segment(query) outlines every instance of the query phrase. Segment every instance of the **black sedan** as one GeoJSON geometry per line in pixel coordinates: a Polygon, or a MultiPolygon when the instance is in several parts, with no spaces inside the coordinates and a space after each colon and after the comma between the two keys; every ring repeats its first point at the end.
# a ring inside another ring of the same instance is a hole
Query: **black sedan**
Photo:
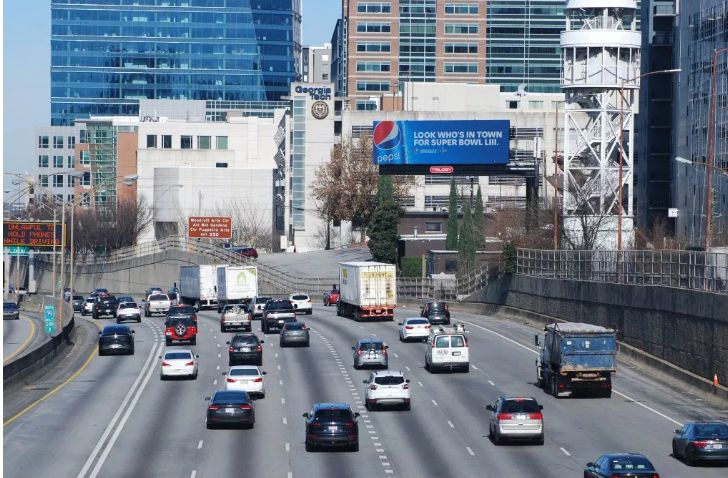
{"type": "Polygon", "coordinates": [[[250,363],[260,366],[263,364],[263,346],[264,340],[260,340],[254,333],[240,333],[234,335],[232,339],[226,343],[229,347],[229,366],[241,364],[246,364],[250,363]]]}
{"type": "Polygon", "coordinates": [[[111,354],[123,354],[134,355],[134,339],[133,334],[136,333],[126,325],[108,325],[99,333],[98,352],[100,356],[111,354]]]}
{"type": "Polygon", "coordinates": [[[318,403],[313,406],[311,412],[302,414],[306,421],[305,445],[306,451],[314,451],[321,447],[344,447],[355,452],[359,451],[359,440],[357,419],[360,413],[354,413],[347,403],[318,403]]]}
{"type": "Polygon", "coordinates": [[[286,322],[281,330],[279,343],[280,347],[284,347],[294,345],[300,345],[308,348],[310,344],[309,329],[303,322],[286,322]]]}
{"type": "Polygon", "coordinates": [[[618,478],[622,477],[637,478],[659,478],[659,475],[652,464],[644,455],[636,453],[614,453],[602,455],[593,462],[587,463],[584,473],[584,478],[618,478]]]}
{"type": "Polygon", "coordinates": [[[3,320],[19,320],[19,308],[17,304],[13,302],[4,302],[3,309],[3,320]]]}
{"type": "Polygon", "coordinates": [[[76,312],[81,312],[84,304],[85,300],[84,296],[80,295],[73,295],[72,299],[72,303],[73,309],[76,312]]]}
{"type": "Polygon", "coordinates": [[[683,458],[686,464],[690,466],[700,461],[728,461],[728,424],[721,422],[693,422],[685,424],[681,429],[676,430],[672,442],[673,457],[678,458],[683,458]]]}
{"type": "Polygon", "coordinates": [[[209,401],[207,409],[207,428],[211,429],[221,425],[232,425],[245,426],[249,428],[253,428],[255,423],[255,414],[254,405],[248,393],[243,391],[216,391],[212,397],[205,397],[209,401]]]}

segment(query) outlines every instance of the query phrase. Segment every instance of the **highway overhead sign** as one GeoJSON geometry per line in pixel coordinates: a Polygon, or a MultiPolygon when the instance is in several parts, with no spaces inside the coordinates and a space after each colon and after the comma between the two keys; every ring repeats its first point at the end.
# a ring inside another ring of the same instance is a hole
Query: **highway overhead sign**
{"type": "Polygon", "coordinates": [[[209,217],[198,216],[189,218],[188,227],[188,237],[193,238],[203,238],[230,239],[232,235],[232,222],[230,217],[209,217]]]}
{"type": "Polygon", "coordinates": [[[52,249],[54,246],[54,238],[56,246],[62,247],[63,243],[64,229],[62,224],[56,223],[54,232],[54,223],[41,221],[4,221],[3,246],[25,246],[34,249],[52,249]]]}

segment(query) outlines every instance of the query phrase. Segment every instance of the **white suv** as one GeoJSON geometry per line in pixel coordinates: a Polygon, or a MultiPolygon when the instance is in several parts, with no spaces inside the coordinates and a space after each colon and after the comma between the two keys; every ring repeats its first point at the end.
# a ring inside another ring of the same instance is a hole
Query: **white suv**
{"type": "Polygon", "coordinates": [[[312,303],[311,299],[307,294],[301,293],[294,293],[289,296],[289,299],[295,308],[297,313],[300,312],[310,315],[312,314],[312,303]]]}
{"type": "Polygon", "coordinates": [[[425,368],[432,373],[436,371],[446,369],[451,371],[455,369],[459,369],[466,373],[469,372],[469,344],[463,329],[448,328],[440,326],[433,328],[427,340],[427,344],[425,358],[425,368]]]}
{"type": "Polygon", "coordinates": [[[410,380],[406,379],[401,371],[386,370],[384,371],[375,371],[371,373],[369,379],[362,381],[366,386],[364,395],[367,409],[371,410],[379,406],[386,405],[397,405],[401,406],[406,410],[410,410],[411,405],[409,384],[410,380]]]}

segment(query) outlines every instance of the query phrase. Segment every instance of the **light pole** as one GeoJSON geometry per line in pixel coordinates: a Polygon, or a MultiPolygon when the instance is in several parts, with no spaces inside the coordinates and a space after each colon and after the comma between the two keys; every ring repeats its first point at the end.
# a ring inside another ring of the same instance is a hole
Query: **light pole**
{"type": "Polygon", "coordinates": [[[717,71],[718,55],[728,51],[728,47],[724,48],[714,49],[711,70],[711,84],[709,114],[708,143],[708,149],[706,161],[706,223],[705,252],[709,252],[711,240],[712,230],[713,200],[713,179],[715,164],[715,144],[716,110],[717,78],[717,71]]]}

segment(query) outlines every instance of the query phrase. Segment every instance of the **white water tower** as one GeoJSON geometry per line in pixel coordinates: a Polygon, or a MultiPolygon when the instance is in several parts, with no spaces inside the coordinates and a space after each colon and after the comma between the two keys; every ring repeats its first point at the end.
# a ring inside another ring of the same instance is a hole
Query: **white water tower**
{"type": "Polygon", "coordinates": [[[621,217],[622,247],[627,248],[633,244],[634,233],[633,218],[633,158],[634,128],[639,86],[641,37],[637,29],[637,6],[635,0],[568,0],[566,8],[566,29],[561,35],[563,62],[562,88],[565,94],[564,167],[564,189],[563,204],[565,247],[608,249],[617,249],[618,242],[620,191],[622,207],[621,217]]]}

